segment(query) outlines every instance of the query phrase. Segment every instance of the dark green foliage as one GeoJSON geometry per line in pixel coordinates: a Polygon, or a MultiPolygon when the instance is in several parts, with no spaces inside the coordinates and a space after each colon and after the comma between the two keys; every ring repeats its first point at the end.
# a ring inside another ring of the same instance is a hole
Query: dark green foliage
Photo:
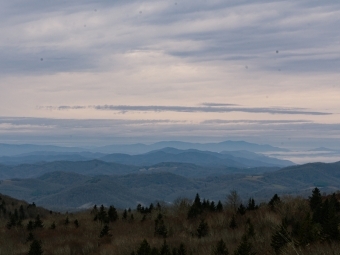
{"type": "Polygon", "coordinates": [[[22,221],[23,220],[26,218],[26,215],[24,211],[23,205],[21,205],[19,209],[19,217],[22,221]]]}
{"type": "Polygon", "coordinates": [[[340,222],[339,217],[336,213],[335,204],[330,201],[327,198],[322,205],[322,215],[321,222],[323,237],[328,240],[332,239],[334,240],[338,240],[340,236],[339,229],[338,227],[340,222]]]}
{"type": "Polygon", "coordinates": [[[127,210],[125,209],[122,216],[122,219],[125,220],[127,219],[127,210]]]}
{"type": "Polygon", "coordinates": [[[34,223],[34,228],[43,228],[43,224],[41,220],[39,215],[37,215],[35,220],[34,223]]]}
{"type": "Polygon", "coordinates": [[[253,198],[249,198],[248,203],[247,210],[249,210],[249,211],[258,209],[258,206],[256,204],[254,199],[253,198]]]}
{"type": "Polygon", "coordinates": [[[244,205],[241,203],[237,210],[237,213],[241,215],[244,215],[246,213],[246,209],[244,205]]]}
{"type": "Polygon", "coordinates": [[[277,204],[281,203],[281,199],[280,198],[276,193],[269,202],[268,204],[271,208],[273,210],[277,204]]]}
{"type": "Polygon", "coordinates": [[[309,212],[308,212],[302,221],[299,221],[294,224],[292,233],[294,237],[295,242],[299,245],[303,246],[307,245],[311,243],[315,240],[317,239],[317,233],[316,228],[313,224],[312,219],[309,212]]]}
{"type": "Polygon", "coordinates": [[[29,242],[34,240],[35,239],[33,233],[31,232],[29,232],[29,234],[27,238],[26,237],[26,242],[29,242]]]}
{"type": "Polygon", "coordinates": [[[50,227],[51,230],[52,228],[52,230],[56,228],[55,222],[53,222],[50,227]]]}
{"type": "Polygon", "coordinates": [[[15,215],[11,215],[10,218],[10,220],[6,223],[6,227],[7,229],[11,229],[11,228],[16,226],[17,225],[17,221],[15,215]]]}
{"type": "Polygon", "coordinates": [[[313,196],[309,197],[309,204],[312,211],[314,211],[320,207],[322,203],[322,199],[320,191],[317,187],[312,191],[312,195],[313,196]]]}
{"type": "Polygon", "coordinates": [[[249,218],[248,217],[246,224],[246,233],[247,237],[254,237],[255,235],[255,231],[254,227],[249,218]]]}
{"type": "Polygon", "coordinates": [[[160,255],[160,253],[156,247],[153,247],[151,250],[151,251],[150,255],[160,255]]]}
{"type": "Polygon", "coordinates": [[[214,212],[215,210],[216,212],[216,207],[214,202],[213,200],[210,204],[210,208],[209,206],[210,211],[214,212]]]}
{"type": "Polygon", "coordinates": [[[164,223],[163,216],[161,213],[159,213],[155,221],[155,228],[154,235],[157,236],[162,236],[160,237],[166,238],[168,233],[168,231],[164,223]]]}
{"type": "Polygon", "coordinates": [[[114,222],[114,221],[118,220],[118,214],[116,208],[114,206],[110,206],[108,210],[108,218],[110,222],[114,222]]]}
{"type": "Polygon", "coordinates": [[[178,247],[180,248],[173,248],[172,251],[172,255],[187,255],[187,252],[185,248],[184,244],[182,244],[178,247]]]}
{"type": "Polygon", "coordinates": [[[74,219],[74,224],[77,229],[79,227],[79,223],[77,219],[75,221],[74,219]]]}
{"type": "Polygon", "coordinates": [[[137,211],[143,214],[147,214],[152,212],[154,208],[154,205],[151,203],[149,207],[145,207],[140,204],[137,205],[137,211]]]}
{"type": "Polygon", "coordinates": [[[201,238],[207,236],[209,231],[209,227],[207,223],[206,223],[204,219],[202,219],[197,229],[197,234],[198,238],[201,238]]]}
{"type": "Polygon", "coordinates": [[[39,255],[43,254],[43,251],[41,245],[41,241],[35,240],[33,240],[32,244],[31,242],[30,248],[28,254],[29,255],[39,255]]]}
{"type": "Polygon", "coordinates": [[[101,205],[98,213],[97,214],[97,218],[101,223],[101,224],[105,223],[106,225],[109,221],[108,215],[106,211],[104,206],[102,205],[101,205]]]}
{"type": "Polygon", "coordinates": [[[26,229],[29,231],[32,231],[34,229],[34,225],[32,221],[30,220],[27,225],[26,229]]]}
{"type": "Polygon", "coordinates": [[[221,212],[223,211],[223,206],[220,200],[219,199],[217,206],[216,207],[216,211],[221,212]]]}
{"type": "Polygon", "coordinates": [[[281,224],[273,235],[271,239],[271,246],[274,250],[276,253],[280,253],[281,249],[287,245],[291,240],[290,236],[285,226],[284,225],[286,224],[281,224]]]}
{"type": "Polygon", "coordinates": [[[249,242],[247,237],[245,236],[243,236],[241,242],[237,248],[234,253],[234,255],[253,255],[257,254],[253,251],[253,245],[249,242]]]}
{"type": "Polygon", "coordinates": [[[109,236],[108,235],[109,231],[109,229],[108,225],[104,225],[104,226],[100,233],[99,237],[109,236]]]}
{"type": "Polygon", "coordinates": [[[213,251],[213,255],[228,255],[229,253],[229,252],[224,241],[223,240],[222,238],[217,244],[213,251]]]}
{"type": "Polygon", "coordinates": [[[195,197],[194,202],[190,208],[188,212],[188,219],[196,218],[197,216],[201,214],[203,210],[202,209],[202,205],[198,192],[195,197]]]}
{"type": "Polygon", "coordinates": [[[166,242],[166,241],[165,239],[159,253],[161,255],[171,255],[171,251],[169,246],[166,242]]]}
{"type": "Polygon", "coordinates": [[[66,226],[70,223],[69,220],[68,215],[64,221],[64,225],[66,225],[66,226]]]}
{"type": "Polygon", "coordinates": [[[137,255],[149,255],[151,254],[151,250],[152,250],[149,244],[146,240],[145,238],[140,245],[140,246],[137,251],[137,255]]]}
{"type": "Polygon", "coordinates": [[[235,220],[235,215],[233,215],[230,221],[229,226],[231,229],[236,229],[237,227],[236,218],[235,220]]]}

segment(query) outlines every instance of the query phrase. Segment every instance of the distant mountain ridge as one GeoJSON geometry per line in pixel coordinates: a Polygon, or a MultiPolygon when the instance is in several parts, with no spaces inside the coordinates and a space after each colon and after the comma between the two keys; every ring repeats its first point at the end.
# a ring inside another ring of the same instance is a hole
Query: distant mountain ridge
{"type": "Polygon", "coordinates": [[[250,174],[244,173],[215,176],[209,176],[201,178],[189,178],[172,173],[145,171],[118,176],[102,175],[92,176],[69,172],[57,171],[43,174],[39,177],[27,179],[12,179],[0,181],[0,192],[20,199],[24,199],[52,209],[67,210],[86,208],[98,204],[114,205],[119,208],[135,207],[138,203],[147,204],[157,201],[173,202],[176,198],[183,197],[192,198],[197,193],[204,197],[217,201],[223,201],[230,190],[236,190],[245,203],[249,197],[255,197],[260,200],[268,201],[276,193],[280,195],[300,195],[307,196],[315,186],[328,193],[335,192],[340,189],[340,162],[333,163],[313,163],[288,167],[275,171],[259,174],[250,174]]]}
{"type": "Polygon", "coordinates": [[[77,147],[66,147],[50,145],[18,144],[0,144],[0,156],[11,156],[34,152],[40,151],[49,152],[84,152],[101,153],[110,154],[114,153],[137,154],[146,153],[150,151],[157,150],[167,147],[171,147],[184,150],[190,149],[194,149],[206,151],[220,152],[223,151],[247,150],[253,152],[276,152],[282,152],[289,150],[269,145],[261,145],[253,143],[249,143],[244,141],[227,141],[216,143],[193,143],[177,141],[163,141],[147,145],[142,143],[136,144],[117,144],[98,147],[85,148],[77,147]]]}
{"type": "Polygon", "coordinates": [[[281,160],[245,151],[230,152],[219,153],[208,151],[202,151],[194,149],[185,150],[181,150],[174,148],[168,147],[138,155],[116,154],[110,154],[99,158],[104,161],[135,165],[151,165],[166,162],[171,162],[190,163],[202,166],[222,166],[243,168],[252,167],[283,167],[295,164],[287,160],[281,160]]]}

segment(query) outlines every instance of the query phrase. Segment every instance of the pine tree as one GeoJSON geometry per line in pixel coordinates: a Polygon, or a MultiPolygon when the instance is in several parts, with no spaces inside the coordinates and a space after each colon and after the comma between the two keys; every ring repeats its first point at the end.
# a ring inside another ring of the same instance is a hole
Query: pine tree
{"type": "Polygon", "coordinates": [[[43,224],[41,220],[39,215],[37,215],[34,223],[34,228],[43,228],[43,224]]]}
{"type": "Polygon", "coordinates": [[[100,233],[100,237],[102,237],[107,236],[109,232],[109,228],[108,225],[104,225],[104,226],[100,233]]]}
{"type": "Polygon", "coordinates": [[[253,210],[255,210],[259,207],[256,206],[255,201],[253,198],[249,198],[248,203],[247,210],[250,210],[248,211],[253,210]]]}
{"type": "Polygon", "coordinates": [[[237,213],[241,215],[244,215],[246,213],[246,209],[244,205],[241,203],[237,210],[237,213]]]}
{"type": "Polygon", "coordinates": [[[151,251],[151,248],[149,244],[146,240],[145,238],[140,245],[140,246],[137,251],[137,255],[150,255],[151,251]]]}
{"type": "Polygon", "coordinates": [[[183,243],[180,243],[179,247],[177,251],[177,255],[186,255],[187,254],[185,246],[183,243]]]}
{"type": "Polygon", "coordinates": [[[312,191],[312,195],[313,196],[309,197],[309,204],[312,211],[314,211],[319,207],[320,207],[322,203],[322,199],[320,191],[317,187],[312,191]]]}
{"type": "Polygon", "coordinates": [[[204,219],[202,219],[197,229],[197,234],[198,238],[201,238],[207,236],[209,231],[209,227],[207,223],[206,223],[204,219]]]}
{"type": "Polygon", "coordinates": [[[234,255],[253,255],[257,254],[253,251],[253,247],[252,245],[248,240],[246,236],[244,235],[241,242],[237,248],[234,253],[234,255]]]}
{"type": "Polygon", "coordinates": [[[230,222],[229,227],[232,229],[236,229],[237,227],[236,218],[235,220],[235,215],[233,215],[230,222]]]}
{"type": "Polygon", "coordinates": [[[271,199],[268,204],[272,210],[275,208],[275,205],[279,204],[281,201],[280,197],[276,194],[274,194],[274,195],[271,199]]]}
{"type": "Polygon", "coordinates": [[[32,231],[34,229],[34,225],[32,221],[30,220],[27,225],[26,229],[29,231],[32,231]]]}
{"type": "Polygon", "coordinates": [[[160,253],[158,254],[163,255],[171,255],[171,253],[169,245],[167,244],[165,238],[162,246],[160,250],[160,253]]]}
{"type": "Polygon", "coordinates": [[[273,235],[271,239],[271,246],[274,250],[276,253],[280,253],[281,249],[287,244],[292,241],[291,240],[290,236],[286,228],[284,223],[282,224],[281,224],[277,230],[273,235]]]}
{"type": "Polygon", "coordinates": [[[51,230],[52,228],[52,230],[56,228],[56,226],[55,222],[53,222],[50,227],[51,230]]]}
{"type": "Polygon", "coordinates": [[[223,211],[223,206],[220,200],[219,199],[217,206],[216,207],[216,211],[221,212],[223,211]]]}
{"type": "Polygon", "coordinates": [[[31,232],[29,232],[29,234],[27,238],[26,237],[26,242],[29,242],[34,240],[35,239],[33,233],[31,232]]]}
{"type": "Polygon", "coordinates": [[[75,221],[74,219],[74,224],[77,229],[79,227],[79,223],[77,219],[75,221]]]}
{"type": "Polygon", "coordinates": [[[114,206],[110,206],[108,212],[108,217],[110,222],[113,222],[117,220],[118,218],[118,214],[116,208],[114,206]]]}
{"type": "Polygon", "coordinates": [[[228,255],[229,253],[229,252],[224,241],[223,240],[222,238],[217,244],[215,248],[214,247],[213,255],[228,255]]]}
{"type": "Polygon", "coordinates": [[[166,238],[168,233],[168,231],[164,223],[163,216],[161,213],[159,213],[155,221],[155,229],[154,234],[155,236],[159,235],[157,236],[163,236],[161,237],[166,238]]]}
{"type": "Polygon", "coordinates": [[[43,251],[41,245],[41,241],[35,240],[34,239],[30,246],[30,251],[29,249],[28,255],[39,255],[43,254],[43,251]]]}

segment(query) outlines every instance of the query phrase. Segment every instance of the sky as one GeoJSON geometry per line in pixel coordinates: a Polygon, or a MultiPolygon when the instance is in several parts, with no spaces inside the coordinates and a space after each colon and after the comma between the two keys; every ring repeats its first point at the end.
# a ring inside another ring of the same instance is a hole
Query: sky
{"type": "Polygon", "coordinates": [[[215,142],[227,140],[241,140],[290,148],[310,148],[322,146],[340,149],[340,1],[293,0],[279,1],[216,0],[132,1],[84,0],[64,1],[13,0],[0,2],[0,143],[24,143],[95,146],[119,143],[150,143],[165,140],[178,140],[194,142],[215,142]]]}

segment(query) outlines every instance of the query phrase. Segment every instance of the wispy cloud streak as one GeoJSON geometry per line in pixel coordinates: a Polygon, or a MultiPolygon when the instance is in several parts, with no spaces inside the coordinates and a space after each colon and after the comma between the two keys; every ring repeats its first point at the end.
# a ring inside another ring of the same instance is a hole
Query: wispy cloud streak
{"type": "Polygon", "coordinates": [[[57,110],[67,110],[92,109],[106,111],[116,111],[124,113],[127,112],[173,112],[200,113],[223,113],[234,112],[257,113],[277,114],[300,115],[331,115],[332,113],[317,111],[310,111],[306,109],[300,108],[273,107],[244,107],[222,106],[216,107],[221,104],[216,104],[216,106],[212,106],[210,103],[211,106],[200,106],[196,107],[186,106],[172,106],[150,105],[107,105],[73,106],[39,106],[38,109],[57,110]]]}

